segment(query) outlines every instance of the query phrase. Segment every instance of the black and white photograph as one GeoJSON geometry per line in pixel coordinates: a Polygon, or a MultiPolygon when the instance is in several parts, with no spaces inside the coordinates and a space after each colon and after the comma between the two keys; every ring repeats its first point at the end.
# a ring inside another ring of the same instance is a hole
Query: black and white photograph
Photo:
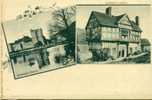
{"type": "Polygon", "coordinates": [[[76,63],[75,62],[75,20],[76,8],[74,5],[70,5],[70,3],[66,5],[61,4],[55,0],[51,2],[47,0],[43,2],[43,1],[34,0],[29,2],[23,2],[19,0],[14,0],[14,2],[21,2],[22,5],[19,5],[11,10],[11,12],[6,12],[7,16],[8,19],[2,23],[2,28],[4,29],[4,33],[10,61],[10,63],[12,67],[15,79],[16,79],[28,76],[39,73],[57,69],[69,66],[71,66],[76,63]]]}
{"type": "Polygon", "coordinates": [[[78,5],[77,8],[77,19],[76,17],[77,24],[76,28],[77,40],[77,62],[81,64],[149,64],[151,63],[150,34],[150,6],[144,5],[127,5],[123,6],[119,5],[113,5],[109,6],[105,5],[78,5]]]}

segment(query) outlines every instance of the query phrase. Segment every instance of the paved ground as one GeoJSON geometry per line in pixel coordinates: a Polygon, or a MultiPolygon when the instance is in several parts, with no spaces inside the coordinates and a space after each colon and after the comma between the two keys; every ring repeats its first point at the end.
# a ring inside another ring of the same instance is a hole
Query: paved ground
{"type": "Polygon", "coordinates": [[[151,58],[150,53],[145,53],[147,54],[142,54],[130,57],[131,58],[122,58],[112,61],[97,62],[92,62],[92,60],[90,59],[88,59],[82,63],[89,64],[147,64],[151,63],[151,58]]]}
{"type": "Polygon", "coordinates": [[[150,53],[148,53],[144,54],[144,55],[133,58],[124,59],[124,60],[116,62],[112,62],[111,64],[146,64],[151,63],[151,58],[150,53]]]}
{"type": "Polygon", "coordinates": [[[133,59],[128,59],[127,62],[132,62],[140,64],[145,64],[143,63],[147,64],[145,63],[151,63],[151,58],[150,53],[147,53],[147,54],[133,59]]]}
{"type": "Polygon", "coordinates": [[[118,61],[114,61],[110,62],[112,61],[98,62],[92,62],[91,57],[92,59],[92,55],[90,51],[89,52],[89,48],[87,44],[79,44],[78,46],[80,50],[79,55],[81,62],[81,63],[86,64],[93,64],[91,63],[95,64],[93,63],[98,64],[104,64],[102,63],[106,64],[110,64],[108,63],[113,64],[145,64],[150,63],[151,60],[149,59],[151,59],[150,54],[151,53],[145,54],[147,55],[139,56],[139,58],[137,54],[135,57],[135,58],[126,59],[124,60],[118,59],[118,61]]]}

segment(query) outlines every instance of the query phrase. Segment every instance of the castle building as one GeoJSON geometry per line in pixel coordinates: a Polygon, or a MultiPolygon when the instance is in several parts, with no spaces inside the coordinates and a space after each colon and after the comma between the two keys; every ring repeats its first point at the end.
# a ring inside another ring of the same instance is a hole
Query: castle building
{"type": "Polygon", "coordinates": [[[49,65],[50,64],[48,56],[49,56],[49,55],[46,48],[44,47],[45,48],[40,48],[36,47],[35,43],[41,42],[43,46],[45,44],[44,39],[43,32],[42,34],[42,29],[34,29],[36,30],[31,30],[31,36],[33,37],[25,36],[19,39],[14,42],[9,44],[9,53],[13,63],[15,64],[20,63],[29,63],[29,65],[31,65],[35,63],[35,61],[38,63],[39,67],[40,68],[45,65],[49,65]]]}
{"type": "Polygon", "coordinates": [[[135,17],[135,21],[130,20],[127,14],[122,14],[118,16],[115,16],[111,14],[112,7],[107,7],[105,13],[94,11],[92,11],[86,26],[86,38],[88,42],[89,48],[91,50],[97,50],[95,51],[101,50],[105,52],[111,56],[115,58],[123,57],[127,57],[128,55],[132,54],[137,51],[142,49],[141,48],[140,43],[141,39],[141,35],[142,31],[139,25],[139,17],[137,16],[135,17]]]}
{"type": "Polygon", "coordinates": [[[41,28],[39,29],[32,29],[30,30],[32,38],[32,42],[35,44],[40,41],[43,45],[45,44],[44,39],[43,32],[41,28]]]}

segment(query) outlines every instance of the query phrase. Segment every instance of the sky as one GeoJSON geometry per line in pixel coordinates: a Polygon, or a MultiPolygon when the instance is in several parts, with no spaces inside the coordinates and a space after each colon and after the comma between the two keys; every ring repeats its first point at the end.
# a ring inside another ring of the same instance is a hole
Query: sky
{"type": "MultiPolygon", "coordinates": [[[[120,15],[126,13],[129,17],[130,19],[134,21],[135,20],[135,16],[139,16],[139,23],[142,30],[143,30],[142,37],[149,38],[150,40],[151,35],[150,31],[151,25],[151,7],[149,6],[111,6],[112,8],[112,15],[120,15]]],[[[104,13],[105,13],[105,8],[109,6],[92,6],[88,5],[90,6],[78,6],[77,9],[77,14],[76,18],[77,24],[77,28],[81,28],[84,29],[85,27],[91,12],[92,11],[98,11],[104,13]]]]}
{"type": "Polygon", "coordinates": [[[3,10],[2,14],[3,14],[2,16],[4,21],[6,20],[10,20],[16,18],[16,16],[22,13],[23,13],[24,10],[27,9],[28,6],[31,6],[33,8],[36,6],[42,6],[47,8],[52,6],[53,4],[57,4],[54,6],[62,8],[63,7],[70,6],[68,5],[73,5],[74,3],[73,1],[75,0],[3,0],[2,3],[3,4],[2,7],[3,5],[2,10],[3,8],[2,12],[3,10]]]}
{"type": "MultiPolygon", "coordinates": [[[[22,14],[25,9],[27,9],[28,6],[30,6],[33,8],[36,6],[40,6],[48,8],[54,4],[56,4],[55,7],[58,8],[56,7],[62,8],[68,6],[76,4],[73,2],[76,0],[3,0],[2,3],[3,1],[2,20],[5,21],[15,19],[17,15],[22,14]]],[[[140,24],[141,29],[142,27],[143,32],[142,37],[150,38],[151,36],[150,30],[151,26],[151,19],[150,13],[151,11],[150,6],[117,6],[119,7],[116,6],[112,7],[112,14],[115,15],[119,15],[125,13],[127,13],[130,19],[133,20],[134,20],[134,17],[138,15],[140,19],[139,18],[140,24]]],[[[86,24],[90,14],[93,10],[101,12],[105,12],[105,8],[108,6],[77,6],[77,13],[76,15],[77,27],[82,28],[84,28],[86,24]]],[[[85,1],[87,0],[77,0],[77,3],[80,4],[85,2],[85,3],[89,3],[91,0],[88,0],[88,2],[85,1]]],[[[118,0],[122,2],[124,0],[118,0]]],[[[93,1],[95,2],[97,0],[92,0],[93,1]]],[[[43,29],[47,30],[46,27],[43,29]]],[[[144,1],[146,0],[142,0],[140,1],[144,1]]],[[[14,40],[12,37],[12,41],[14,40]]],[[[32,23],[31,21],[28,22],[32,23]]],[[[107,1],[111,2],[109,0],[107,1]]],[[[14,34],[10,35],[11,36],[14,34]]],[[[44,18],[43,20],[45,20],[44,18]]]]}
{"type": "Polygon", "coordinates": [[[49,10],[49,11],[41,13],[36,15],[31,18],[26,18],[15,20],[17,19],[10,20],[3,23],[4,28],[8,43],[13,42],[18,39],[23,37],[24,36],[31,36],[30,31],[31,29],[35,29],[42,28],[43,32],[43,35],[47,38],[49,38],[49,34],[50,35],[48,31],[49,30],[49,26],[48,28],[49,24],[53,23],[52,22],[52,10],[49,10]]]}
{"type": "Polygon", "coordinates": [[[2,15],[3,13],[2,19],[4,23],[4,28],[8,44],[9,43],[14,42],[16,40],[23,37],[24,36],[30,36],[30,29],[34,29],[41,28],[43,29],[43,33],[46,38],[49,38],[48,27],[48,26],[51,22],[52,18],[52,11],[54,11],[54,9],[65,8],[65,7],[74,5],[74,4],[73,0],[4,0],[3,3],[3,10],[2,15]],[[46,8],[53,7],[53,9],[49,9],[49,11],[45,12],[42,13],[34,16],[30,19],[29,18],[19,19],[21,20],[16,20],[16,16],[23,13],[29,6],[34,9],[37,6],[41,6],[42,8],[46,8]],[[54,5],[56,6],[53,6],[54,5]]]}

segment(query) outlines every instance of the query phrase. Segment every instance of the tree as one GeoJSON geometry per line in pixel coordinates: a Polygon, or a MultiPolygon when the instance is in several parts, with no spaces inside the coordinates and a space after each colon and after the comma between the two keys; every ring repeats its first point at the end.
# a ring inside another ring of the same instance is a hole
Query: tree
{"type": "Polygon", "coordinates": [[[53,12],[53,21],[54,21],[52,25],[52,22],[49,26],[49,31],[51,35],[53,33],[51,32],[57,33],[62,30],[64,30],[68,29],[68,28],[71,24],[71,23],[75,21],[75,17],[76,7],[74,6],[73,6],[66,8],[57,10],[53,12]]]}
{"type": "Polygon", "coordinates": [[[56,11],[53,12],[53,17],[54,23],[49,25],[49,30],[50,34],[55,34],[53,33],[58,34],[58,33],[62,36],[66,38],[67,44],[65,47],[66,54],[67,56],[71,56],[74,57],[75,53],[75,21],[76,7],[74,6],[72,6],[67,8],[61,9],[60,9],[56,11]]]}

